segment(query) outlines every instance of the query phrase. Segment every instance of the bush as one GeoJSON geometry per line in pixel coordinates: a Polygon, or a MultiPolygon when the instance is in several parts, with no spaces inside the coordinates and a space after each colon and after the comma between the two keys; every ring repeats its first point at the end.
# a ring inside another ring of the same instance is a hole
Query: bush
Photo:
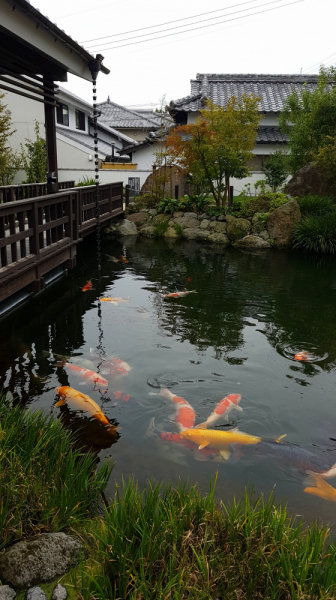
{"type": "Polygon", "coordinates": [[[256,212],[261,213],[267,213],[271,212],[282,205],[288,201],[286,194],[277,192],[268,192],[255,198],[243,196],[240,205],[239,216],[244,218],[248,218],[253,216],[256,212]]]}
{"type": "Polygon", "coordinates": [[[103,464],[97,474],[95,471],[95,455],[85,454],[73,447],[74,437],[63,428],[60,421],[53,417],[45,416],[41,411],[27,412],[20,407],[14,406],[3,395],[0,399],[0,550],[22,537],[31,536],[42,531],[60,531],[80,522],[95,514],[99,504],[101,495],[107,484],[111,469],[107,463],[103,464]]]}
{"type": "Polygon", "coordinates": [[[320,215],[328,213],[335,209],[335,204],[332,198],[327,196],[321,196],[312,195],[299,198],[298,199],[299,204],[302,215],[306,216],[310,215],[320,215]]]}
{"type": "Polygon", "coordinates": [[[76,185],[76,187],[89,186],[95,185],[95,179],[93,178],[89,179],[88,176],[84,176],[82,180],[79,181],[76,185]]]}
{"type": "Polygon", "coordinates": [[[272,188],[272,192],[276,192],[285,182],[289,173],[288,157],[286,153],[281,150],[277,150],[272,154],[270,154],[266,160],[262,170],[265,176],[266,183],[272,188]]]}
{"type": "Polygon", "coordinates": [[[334,254],[336,251],[336,212],[330,212],[326,214],[312,214],[303,218],[301,223],[297,224],[293,230],[294,248],[300,248],[307,251],[311,251],[334,254]]]}
{"type": "Polygon", "coordinates": [[[180,209],[181,204],[179,200],[174,198],[166,197],[161,200],[157,206],[158,212],[166,213],[168,212],[172,214],[176,211],[179,211],[180,209]]]}
{"type": "Polygon", "coordinates": [[[162,237],[164,233],[168,228],[168,221],[164,221],[166,222],[159,223],[155,226],[155,230],[154,232],[157,237],[162,237]]]}
{"type": "Polygon", "coordinates": [[[202,496],[195,487],[179,486],[175,488],[150,485],[148,491],[140,493],[135,484],[131,482],[123,488],[105,514],[106,523],[100,535],[99,573],[93,575],[89,568],[82,567],[80,583],[85,589],[82,597],[89,599],[161,600],[172,599],[206,600],[213,599],[238,600],[257,600],[261,598],[275,600],[324,600],[335,598],[336,586],[336,551],[333,545],[327,545],[329,530],[317,525],[306,527],[294,523],[287,515],[285,507],[274,504],[272,498],[265,504],[262,499],[252,502],[247,494],[242,502],[226,507],[216,502],[213,488],[207,496],[202,496]]]}
{"type": "Polygon", "coordinates": [[[174,223],[174,228],[178,235],[181,236],[183,232],[184,228],[185,227],[180,226],[178,223],[174,223]]]}

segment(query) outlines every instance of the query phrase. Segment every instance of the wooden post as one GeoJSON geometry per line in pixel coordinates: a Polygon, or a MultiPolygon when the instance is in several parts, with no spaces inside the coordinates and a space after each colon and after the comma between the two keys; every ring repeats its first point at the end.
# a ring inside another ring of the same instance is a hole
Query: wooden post
{"type": "Polygon", "coordinates": [[[129,205],[130,193],[130,185],[128,184],[126,184],[125,189],[125,206],[127,207],[129,205]]]}
{"type": "MultiPolygon", "coordinates": [[[[55,184],[53,184],[53,187],[48,190],[48,193],[54,193],[58,191],[58,179],[57,156],[56,133],[55,110],[55,106],[48,104],[44,104],[45,118],[46,146],[47,154],[47,158],[48,172],[55,174],[56,180],[55,184]]],[[[49,89],[50,91],[50,85],[53,81],[44,76],[43,79],[44,85],[49,85],[49,89]]],[[[49,91],[49,101],[51,92],[49,91]]],[[[44,100],[47,100],[46,96],[44,100]]]]}

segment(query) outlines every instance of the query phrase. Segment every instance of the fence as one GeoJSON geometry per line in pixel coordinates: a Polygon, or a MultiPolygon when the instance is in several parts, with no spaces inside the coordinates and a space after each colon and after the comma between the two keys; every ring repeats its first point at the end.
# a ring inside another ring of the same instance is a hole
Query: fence
{"type": "MultiPolygon", "coordinates": [[[[0,203],[9,202],[37,197],[47,195],[47,182],[42,183],[24,184],[5,186],[0,186],[0,203]]],[[[60,191],[66,189],[72,188],[76,185],[74,181],[66,181],[58,184],[59,189],[60,191]]]]}

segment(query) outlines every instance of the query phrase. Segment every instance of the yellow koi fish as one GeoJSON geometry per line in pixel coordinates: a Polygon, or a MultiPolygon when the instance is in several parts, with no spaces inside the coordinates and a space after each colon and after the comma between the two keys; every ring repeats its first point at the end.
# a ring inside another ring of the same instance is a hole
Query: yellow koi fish
{"type": "Polygon", "coordinates": [[[241,432],[236,429],[229,431],[224,431],[203,429],[197,428],[199,429],[188,429],[180,433],[180,436],[185,439],[189,440],[198,445],[200,450],[206,447],[213,448],[219,451],[219,452],[223,458],[228,459],[230,455],[230,444],[236,443],[246,445],[256,444],[261,441],[261,437],[254,436],[241,432]]]}
{"type": "Polygon", "coordinates": [[[314,481],[316,487],[307,487],[303,490],[306,493],[317,496],[326,500],[336,502],[336,489],[329,485],[319,474],[310,472],[310,476],[313,477],[314,481]]]}
{"type": "Polygon", "coordinates": [[[88,396],[68,386],[62,386],[55,389],[57,393],[61,398],[54,406],[59,407],[63,405],[67,405],[71,409],[75,411],[80,411],[85,412],[87,417],[90,417],[95,419],[105,426],[110,433],[116,433],[116,428],[110,424],[108,420],[97,403],[88,396]]]}

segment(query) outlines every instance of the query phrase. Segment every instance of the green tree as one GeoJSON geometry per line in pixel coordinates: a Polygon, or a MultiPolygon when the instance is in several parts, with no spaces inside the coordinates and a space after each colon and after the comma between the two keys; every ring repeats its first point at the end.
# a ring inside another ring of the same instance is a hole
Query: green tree
{"type": "Polygon", "coordinates": [[[289,172],[288,161],[288,155],[281,150],[277,150],[268,157],[262,169],[265,176],[266,182],[271,188],[274,193],[281,187],[281,185],[285,182],[289,172]]]}
{"type": "Polygon", "coordinates": [[[21,143],[21,151],[23,167],[26,173],[27,177],[24,183],[41,183],[46,181],[47,167],[47,162],[46,143],[44,139],[40,137],[39,124],[35,119],[35,133],[36,139],[32,141],[26,138],[25,146],[27,150],[25,151],[23,146],[21,143]]]}
{"type": "Polygon", "coordinates": [[[203,183],[212,193],[217,205],[225,205],[229,199],[230,178],[234,177],[240,179],[246,177],[250,172],[247,166],[247,160],[253,157],[252,150],[255,145],[256,136],[261,117],[258,113],[258,105],[260,98],[244,94],[239,100],[233,95],[224,107],[213,104],[210,100],[206,102],[206,109],[200,111],[201,115],[194,124],[184,125],[178,127],[168,135],[166,144],[175,160],[182,166],[185,172],[191,174],[195,183],[199,185],[203,183]]]}
{"type": "Polygon", "coordinates": [[[310,91],[307,86],[299,93],[295,90],[287,98],[279,120],[280,127],[289,137],[289,147],[290,151],[289,162],[291,172],[294,173],[306,164],[313,161],[323,147],[330,144],[330,139],[335,137],[336,131],[336,73],[334,68],[321,68],[318,83],[314,91],[310,91]]]}
{"type": "Polygon", "coordinates": [[[4,98],[4,94],[0,94],[0,181],[2,185],[8,185],[12,183],[15,174],[20,167],[20,162],[19,158],[15,152],[13,152],[9,144],[9,139],[16,130],[11,130],[12,123],[11,120],[11,112],[1,100],[4,98]]]}

